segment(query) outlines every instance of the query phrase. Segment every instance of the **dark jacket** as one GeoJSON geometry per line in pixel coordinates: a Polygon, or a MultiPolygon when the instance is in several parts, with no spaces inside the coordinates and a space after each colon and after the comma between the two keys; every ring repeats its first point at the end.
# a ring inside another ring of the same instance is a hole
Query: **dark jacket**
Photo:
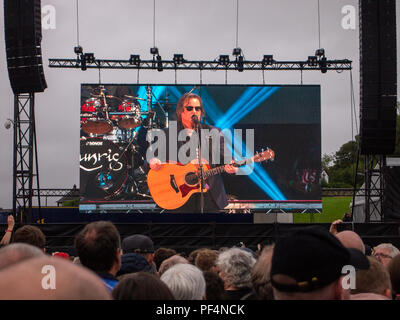
{"type": "Polygon", "coordinates": [[[121,267],[116,276],[120,276],[125,274],[138,272],[140,271],[144,271],[151,272],[152,270],[151,266],[150,265],[146,259],[141,255],[137,253],[126,253],[128,254],[123,254],[121,257],[121,267]]]}
{"type": "MultiPolygon", "coordinates": [[[[221,175],[217,174],[218,175],[211,176],[206,179],[206,184],[210,187],[208,191],[220,210],[221,209],[228,205],[227,197],[225,189],[221,175]]],[[[224,165],[224,139],[220,138],[219,143],[219,151],[220,157],[215,165],[214,163],[216,159],[213,161],[212,152],[212,143],[211,138],[205,140],[208,141],[209,147],[208,146],[209,153],[208,160],[209,158],[211,168],[224,165]]],[[[200,124],[201,129],[206,129],[210,130],[215,129],[221,132],[221,129],[205,124],[200,124]]],[[[177,141],[177,150],[179,151],[182,146],[187,142],[185,141],[177,141]]],[[[184,128],[181,122],[177,122],[177,133],[184,129],[184,128]]],[[[165,128],[164,131],[166,135],[167,146],[169,141],[169,128],[165,128]]],[[[166,160],[171,159],[169,153],[168,146],[166,149],[166,160]]],[[[195,158],[193,156],[191,160],[195,158]]]]}

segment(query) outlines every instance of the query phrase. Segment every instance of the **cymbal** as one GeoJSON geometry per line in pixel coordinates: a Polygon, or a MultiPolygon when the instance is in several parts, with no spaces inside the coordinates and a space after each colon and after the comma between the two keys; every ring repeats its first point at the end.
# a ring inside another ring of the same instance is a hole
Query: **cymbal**
{"type": "Polygon", "coordinates": [[[140,100],[146,101],[146,99],[141,98],[129,95],[123,95],[126,97],[131,99],[140,100]]]}
{"type": "MultiPolygon", "coordinates": [[[[102,95],[97,95],[91,94],[92,97],[98,98],[102,98],[104,96],[102,95]]],[[[105,95],[106,98],[114,98],[121,99],[117,97],[112,95],[105,95]]]]}

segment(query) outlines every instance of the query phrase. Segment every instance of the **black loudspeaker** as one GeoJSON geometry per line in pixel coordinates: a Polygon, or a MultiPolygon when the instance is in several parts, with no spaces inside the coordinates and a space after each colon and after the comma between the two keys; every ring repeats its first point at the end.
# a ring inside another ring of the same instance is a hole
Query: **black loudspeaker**
{"type": "Polygon", "coordinates": [[[393,154],[395,148],[397,107],[397,66],[396,43],[396,9],[395,0],[360,0],[360,119],[360,154],[381,155],[393,154]]]}
{"type": "Polygon", "coordinates": [[[41,47],[41,41],[42,37],[41,28],[41,0],[4,0],[4,17],[7,64],[10,82],[14,94],[39,92],[43,92],[47,87],[43,69],[41,47]]]}
{"type": "Polygon", "coordinates": [[[384,215],[384,221],[400,221],[400,167],[385,167],[384,174],[386,187],[385,185],[385,195],[382,206],[382,210],[384,215]]]}

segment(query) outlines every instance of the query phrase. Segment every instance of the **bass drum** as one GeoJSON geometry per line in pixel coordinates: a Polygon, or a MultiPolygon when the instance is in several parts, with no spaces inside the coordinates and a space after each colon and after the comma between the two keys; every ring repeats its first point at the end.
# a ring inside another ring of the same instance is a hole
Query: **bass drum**
{"type": "Polygon", "coordinates": [[[80,149],[80,187],[82,200],[112,200],[117,199],[123,188],[128,175],[127,164],[127,160],[122,148],[110,141],[99,138],[90,138],[81,140],[80,149]]]}

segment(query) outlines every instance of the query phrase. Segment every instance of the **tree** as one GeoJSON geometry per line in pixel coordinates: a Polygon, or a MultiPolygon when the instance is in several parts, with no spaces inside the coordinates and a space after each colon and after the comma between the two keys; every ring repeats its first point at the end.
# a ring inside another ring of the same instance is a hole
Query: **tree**
{"type": "MultiPolygon", "coordinates": [[[[354,188],[354,179],[356,166],[358,147],[358,136],[356,136],[356,139],[349,141],[341,146],[339,150],[332,155],[328,155],[324,154],[321,161],[322,169],[323,167],[328,174],[329,178],[329,183],[326,187],[347,188],[354,188]]],[[[363,181],[362,177],[358,176],[357,179],[357,187],[361,186],[363,181]]],[[[363,157],[360,157],[361,162],[360,163],[359,168],[363,168],[363,157]]]]}

